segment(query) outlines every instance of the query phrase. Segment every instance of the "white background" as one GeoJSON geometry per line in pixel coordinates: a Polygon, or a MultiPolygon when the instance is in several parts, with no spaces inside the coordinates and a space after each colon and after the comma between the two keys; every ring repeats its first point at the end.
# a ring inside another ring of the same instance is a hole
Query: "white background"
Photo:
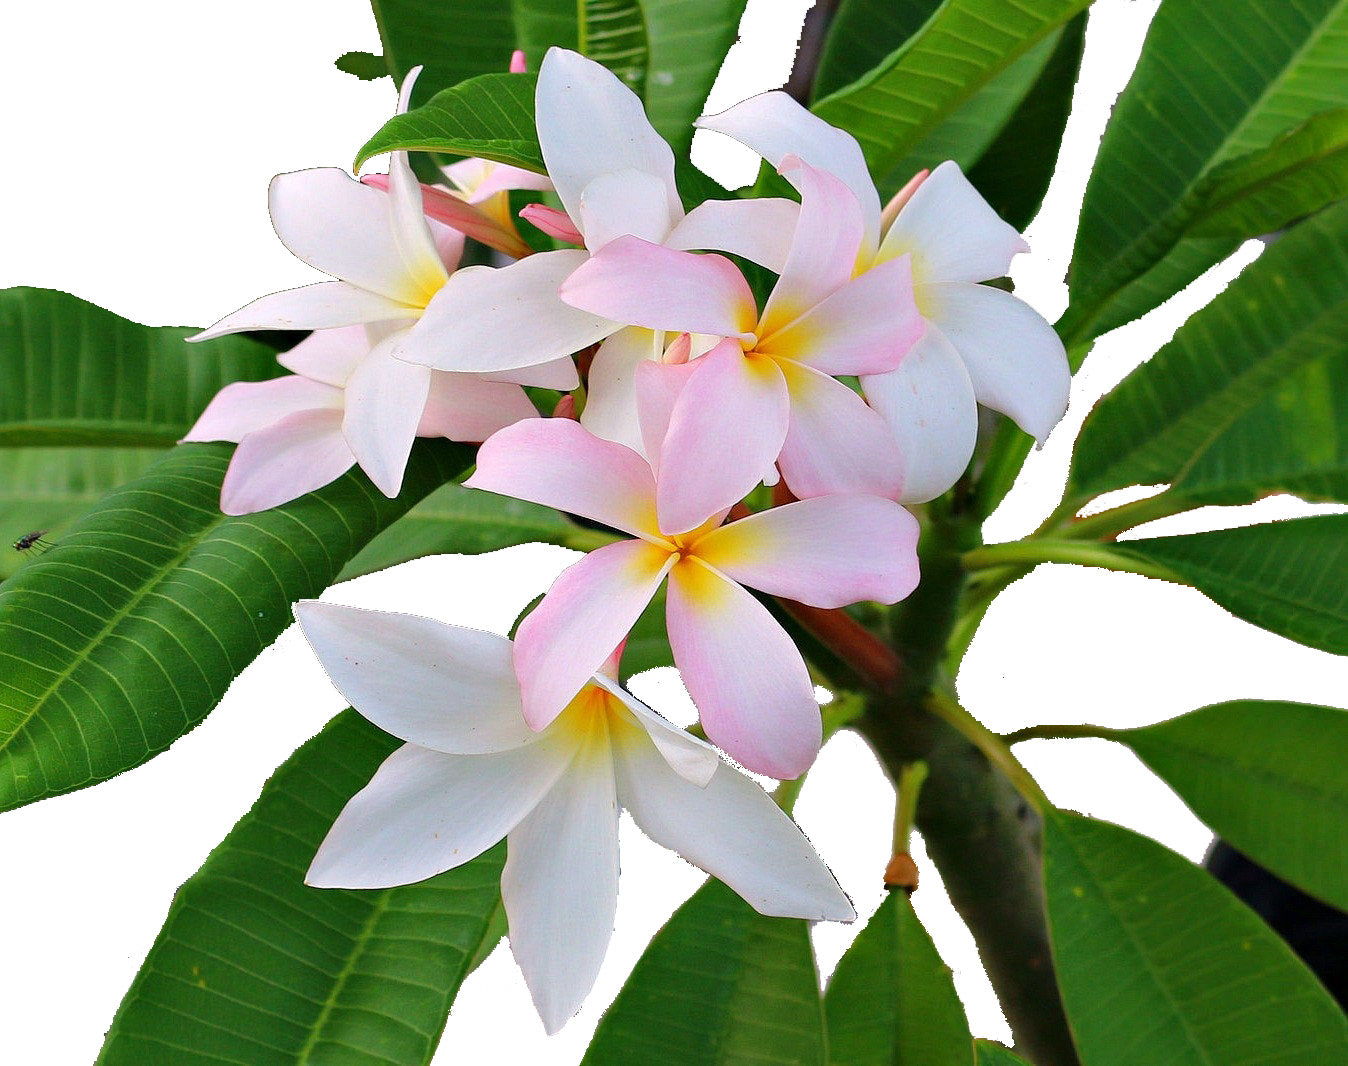
{"type": "MultiPolygon", "coordinates": [[[[240,0],[216,7],[157,0],[76,3],[5,5],[6,61],[0,68],[0,134],[7,160],[0,177],[0,283],[62,288],[145,324],[206,324],[262,293],[316,279],[275,241],[265,210],[266,183],[274,172],[323,165],[344,166],[395,105],[389,80],[364,84],[334,69],[332,59],[350,49],[380,50],[365,0],[240,0]]],[[[165,915],[172,893],[248,807],[271,770],[342,706],[293,629],[242,675],[206,723],[152,763],[106,784],[0,816],[0,907],[5,929],[0,967],[0,1060],[56,1066],[88,1063],[165,915]]],[[[1125,575],[1046,565],[1008,591],[991,611],[958,679],[963,700],[999,732],[1039,721],[1092,721],[1113,727],[1144,723],[1230,697],[1284,698],[1332,704],[1343,698],[1348,671],[1342,660],[1279,640],[1231,618],[1195,592],[1125,575]]],[[[700,881],[698,873],[624,824],[622,894],[616,938],[589,1006],[558,1037],[546,1039],[504,947],[464,985],[436,1061],[576,1063],[601,1013],[655,930],[700,881]]],[[[1086,174],[1114,97],[1127,80],[1156,0],[1098,0],[1059,173],[1015,273],[1019,294],[1052,320],[1065,306],[1064,276],[1086,174]]],[[[427,614],[500,631],[570,558],[560,549],[528,547],[476,558],[444,557],[335,588],[331,600],[427,614]]],[[[879,903],[893,795],[861,742],[845,734],[828,745],[804,789],[797,815],[865,918],[879,903]]],[[[987,527],[989,540],[1014,538],[1032,529],[1057,500],[1072,437],[1093,401],[1159,345],[1259,252],[1252,243],[1162,309],[1102,340],[1075,384],[1070,412],[987,527]]],[[[1124,750],[1098,741],[1033,742],[1018,749],[1055,802],[1139,829],[1197,860],[1209,841],[1203,827],[1124,750]]],[[[751,0],[741,36],[710,102],[714,111],[784,80],[805,0],[751,0]]],[[[977,1035],[1009,1035],[967,935],[926,862],[916,906],[954,973],[977,1035]]],[[[1237,524],[1309,510],[1293,501],[1275,500],[1155,524],[1156,533],[1237,524]]],[[[753,160],[700,134],[698,161],[732,184],[749,180],[753,160]]],[[[829,973],[857,927],[817,929],[821,972],[829,973]]],[[[637,686],[673,717],[687,716],[677,686],[637,686]]]]}

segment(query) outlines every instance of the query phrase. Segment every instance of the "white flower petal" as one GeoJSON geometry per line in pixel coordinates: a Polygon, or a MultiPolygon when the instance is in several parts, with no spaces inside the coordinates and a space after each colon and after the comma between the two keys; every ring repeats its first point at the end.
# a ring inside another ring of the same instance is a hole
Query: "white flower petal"
{"type": "Polygon", "coordinates": [[[657,243],[662,242],[670,231],[670,219],[663,181],[649,174],[631,168],[600,174],[582,190],[577,223],[589,251],[596,252],[617,236],[631,235],[657,243]]]}
{"type": "Polygon", "coordinates": [[[319,283],[282,291],[259,298],[187,340],[196,342],[234,333],[258,330],[317,330],[407,318],[416,312],[407,306],[341,281],[319,283]]]}
{"type": "Polygon", "coordinates": [[[709,200],[694,208],[674,229],[664,241],[667,247],[685,250],[715,250],[741,256],[780,275],[786,263],[801,206],[785,198],[753,198],[732,200],[709,200]]]}
{"type": "Polygon", "coordinates": [[[331,329],[317,330],[287,352],[278,355],[278,362],[294,373],[339,388],[344,387],[351,374],[374,345],[365,325],[353,325],[331,329]]]}
{"type": "Polygon", "coordinates": [[[379,490],[390,498],[396,497],[401,488],[407,461],[428,399],[432,370],[395,359],[393,353],[402,341],[402,335],[394,335],[378,344],[352,374],[346,386],[346,409],[342,430],[359,464],[379,490]]]}
{"type": "Polygon", "coordinates": [[[671,769],[681,777],[700,788],[705,786],[721,762],[716,750],[713,746],[673,724],[630,694],[616,681],[599,673],[594,677],[594,683],[610,692],[630,710],[637,723],[671,769]]]}
{"type": "Polygon", "coordinates": [[[619,330],[604,340],[591,363],[585,407],[581,414],[581,423],[590,432],[603,439],[619,443],[639,453],[644,453],[643,439],[639,422],[636,389],[636,372],[642,363],[655,360],[660,355],[655,332],[637,327],[628,327],[619,330]]]}
{"type": "Polygon", "coordinates": [[[229,515],[251,514],[287,503],[327,484],[344,474],[354,464],[354,458],[340,431],[341,411],[333,409],[310,409],[296,412],[271,425],[246,434],[234,452],[221,487],[221,511],[229,515]]]}
{"type": "Polygon", "coordinates": [[[754,782],[721,762],[703,789],[670,770],[663,757],[643,742],[629,742],[614,746],[620,802],[649,837],[727,884],[763,915],[849,922],[857,917],[853,906],[797,826],[754,782]]]}
{"type": "Polygon", "coordinates": [[[508,921],[510,945],[548,1034],[556,1033],[580,1008],[598,974],[614,928],[618,886],[618,805],[608,742],[597,739],[577,753],[570,767],[536,808],[509,834],[501,890],[508,921]]]}
{"type": "Polygon", "coordinates": [[[500,751],[526,745],[539,737],[524,724],[510,641],[496,634],[447,624],[414,615],[360,609],[309,600],[299,602],[294,609],[304,635],[334,686],[362,715],[383,730],[406,741],[444,753],[469,755],[500,751]]]}
{"type": "Polygon", "coordinates": [[[248,434],[269,427],[289,415],[308,410],[341,410],[343,403],[343,390],[297,375],[256,382],[233,382],[219,391],[183,439],[187,441],[240,441],[248,434]]]}
{"type": "Polygon", "coordinates": [[[542,742],[498,753],[466,756],[444,754],[409,743],[396,750],[381,766],[369,784],[348,802],[317,852],[305,879],[308,885],[323,888],[382,888],[414,883],[466,863],[502,839],[530,813],[566,769],[572,750],[555,742],[542,742]]]}

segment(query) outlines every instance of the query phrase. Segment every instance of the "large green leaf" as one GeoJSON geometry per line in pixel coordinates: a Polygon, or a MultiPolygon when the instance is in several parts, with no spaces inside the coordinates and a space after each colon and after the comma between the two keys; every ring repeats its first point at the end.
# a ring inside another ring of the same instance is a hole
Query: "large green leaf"
{"type": "Polygon", "coordinates": [[[217,703],[234,677],[290,624],[292,602],[319,594],[371,537],[471,461],[467,447],[425,441],[414,450],[400,498],[389,501],[357,471],[285,507],[234,518],[219,513],[219,491],[231,450],[221,445],[181,445],[137,479],[111,493],[53,547],[0,586],[0,811],[95,783],[144,762],[195,726],[217,703]]]}
{"type": "Polygon", "coordinates": [[[1164,722],[1111,734],[1112,738],[1131,747],[1146,764],[1179,794],[1196,815],[1227,841],[1282,878],[1341,909],[1348,910],[1348,776],[1344,771],[1344,753],[1348,751],[1348,711],[1293,703],[1250,700],[1207,707],[1164,722]]]}
{"type": "Polygon", "coordinates": [[[1348,1021],[1322,986],[1275,933],[1207,873],[1155,842],[1120,827],[1057,811],[1044,821],[1044,872],[1047,912],[1059,987],[1078,1051],[1089,1066],[1137,1066],[1142,1063],[1188,1066],[1268,1066],[1273,1063],[1332,1066],[1348,1061],[1348,1021]]]}
{"type": "Polygon", "coordinates": [[[582,1066],[722,1066],[750,1062],[764,1066],[824,1066],[826,1054],[823,1014],[807,922],[761,916],[723,884],[712,879],[688,900],[653,939],[622,991],[603,1017],[582,1066]]]}
{"type": "Polygon", "coordinates": [[[905,891],[891,891],[840,961],[825,995],[830,1062],[843,1066],[973,1066],[972,1037],[949,970],[918,920],[905,891]]]}
{"type": "Polygon", "coordinates": [[[164,453],[159,449],[83,448],[20,448],[0,450],[0,578],[8,577],[41,554],[45,545],[55,544],[74,520],[86,512],[109,490],[137,476],[164,453]],[[19,552],[8,547],[21,537],[38,530],[46,531],[37,551],[19,552]]]}
{"type": "Polygon", "coordinates": [[[525,52],[528,69],[537,71],[549,47],[556,46],[577,51],[580,47],[579,13],[587,0],[509,0],[501,6],[509,6],[514,25],[516,45],[525,52]]]}
{"type": "Polygon", "coordinates": [[[505,848],[501,845],[459,868],[414,885],[373,891],[318,890],[303,885],[305,870],[338,812],[399,743],[348,710],[302,747],[274,774],[257,802],[174,897],[166,922],[113,1022],[98,1063],[102,1066],[199,1066],[229,1062],[261,1066],[328,1063],[412,1066],[429,1062],[459,986],[480,949],[490,942],[505,848]]]}
{"type": "Polygon", "coordinates": [[[1348,4],[1343,0],[1306,0],[1270,5],[1264,0],[1165,0],[1151,24],[1136,71],[1113,112],[1086,192],[1069,279],[1071,303],[1059,327],[1071,347],[1149,311],[1232,250],[1238,237],[1180,239],[1202,202],[1195,194],[1213,167],[1271,144],[1277,137],[1321,111],[1348,106],[1348,4]]]}
{"type": "Polygon", "coordinates": [[[374,539],[345,566],[337,580],[345,580],[424,556],[439,554],[478,554],[516,545],[537,542],[581,548],[593,546],[603,535],[588,532],[554,509],[450,483],[438,489],[374,539]]]}
{"type": "Polygon", "coordinates": [[[1029,0],[1011,5],[995,0],[947,0],[914,36],[865,76],[815,103],[812,109],[824,119],[856,135],[872,171],[886,187],[897,182],[904,173],[947,157],[971,164],[990,143],[1035,80],[1051,52],[1056,31],[1087,6],[1090,0],[1029,0]]]}
{"type": "Polygon", "coordinates": [[[818,101],[850,85],[883,63],[924,25],[941,4],[942,0],[840,0],[828,28],[811,89],[812,101],[818,101]]]}
{"type": "Polygon", "coordinates": [[[399,84],[413,66],[425,67],[418,81],[414,102],[426,99],[438,91],[475,76],[506,71],[515,45],[515,34],[509,4],[501,2],[484,3],[479,0],[370,0],[383,46],[383,57],[389,72],[399,84]]]}
{"type": "Polygon", "coordinates": [[[1083,53],[1087,14],[1083,11],[1062,29],[1052,54],[1014,114],[968,173],[970,180],[998,214],[1017,229],[1024,230],[1038,213],[1055,171],[1062,139],[1070,111],[1083,53]]]}
{"type": "Polygon", "coordinates": [[[1028,1061],[1018,1056],[1002,1045],[988,1040],[975,1040],[976,1058],[977,1066],[1032,1066],[1028,1061]]]}
{"type": "Polygon", "coordinates": [[[1348,392],[1348,206],[1345,202],[1301,224],[1246,269],[1222,294],[1193,316],[1159,352],[1102,399],[1086,419],[1072,461],[1068,490],[1081,502],[1100,493],[1132,485],[1171,483],[1175,493],[1203,502],[1243,502],[1277,490],[1325,498],[1348,498],[1348,435],[1342,409],[1348,392]]]}
{"type": "Polygon", "coordinates": [[[417,150],[452,156],[473,156],[510,164],[540,173],[545,170],[534,122],[535,73],[498,73],[482,75],[440,91],[423,105],[390,119],[361,149],[354,164],[355,170],[374,155],[396,150],[417,150]]]}
{"type": "Polygon", "coordinates": [[[182,437],[218,390],[232,381],[266,379],[281,373],[272,347],[248,337],[230,336],[190,346],[183,341],[194,329],[142,326],[63,292],[34,288],[0,289],[0,447],[90,445],[119,447],[170,446],[182,437]]]}
{"type": "Polygon", "coordinates": [[[1348,109],[1342,108],[1321,113],[1283,136],[1267,148],[1236,159],[1214,170],[1206,184],[1202,207],[1189,229],[1196,235],[1241,237],[1253,233],[1269,233],[1348,196],[1348,109]]]}
{"type": "Polygon", "coordinates": [[[691,123],[700,114],[730,47],[735,43],[747,0],[703,0],[695,4],[685,0],[640,0],[645,14],[648,57],[645,106],[652,125],[673,147],[677,157],[686,156],[694,133],[691,123]]]}
{"type": "Polygon", "coordinates": [[[642,3],[637,0],[586,0],[584,21],[582,29],[581,50],[585,55],[608,68],[636,93],[644,98],[649,51],[642,3]]]}
{"type": "Polygon", "coordinates": [[[1324,515],[1197,534],[1126,541],[1112,546],[1116,552],[1171,571],[1176,580],[1192,585],[1239,618],[1300,643],[1338,654],[1348,654],[1348,515],[1324,515]]]}

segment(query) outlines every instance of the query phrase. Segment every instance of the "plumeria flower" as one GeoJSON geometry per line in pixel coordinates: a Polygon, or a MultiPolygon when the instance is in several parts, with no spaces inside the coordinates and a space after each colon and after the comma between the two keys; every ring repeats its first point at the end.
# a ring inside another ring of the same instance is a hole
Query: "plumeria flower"
{"type": "Polygon", "coordinates": [[[871,271],[902,255],[911,259],[915,301],[930,328],[897,370],[890,373],[863,376],[861,384],[869,403],[887,418],[906,456],[905,501],[933,499],[957,481],[971,459],[976,439],[978,402],[1006,414],[1041,443],[1061,418],[1067,405],[1071,377],[1064,349],[1054,330],[1029,305],[998,289],[977,283],[1007,275],[1012,257],[1029,248],[1018,232],[999,218],[953,162],[948,161],[910,183],[884,211],[859,145],[851,135],[826,123],[779,90],[751,98],[716,116],[699,119],[698,125],[733,137],[776,165],[792,154],[835,174],[853,190],[863,208],[865,236],[856,271],[871,271]]]}
{"type": "MultiPolygon", "coordinates": [[[[462,255],[463,234],[426,218],[422,212],[420,187],[403,152],[391,155],[388,192],[377,190],[332,167],[280,175],[273,180],[269,193],[270,213],[279,238],[295,256],[338,279],[284,291],[258,299],[191,339],[199,340],[242,331],[276,329],[328,329],[367,325],[375,344],[339,381],[311,374],[317,380],[341,388],[342,431],[350,450],[383,493],[396,496],[415,435],[432,396],[433,371],[398,358],[434,344],[437,298],[462,255]]],[[[570,391],[579,381],[570,360],[556,360],[493,376],[498,379],[570,391]]],[[[404,81],[399,109],[405,109],[416,71],[404,81]]],[[[239,424],[227,422],[212,430],[231,440],[239,424]]],[[[465,381],[462,375],[440,380],[438,388],[465,381]]],[[[327,468],[337,464],[338,450],[329,449],[327,468]]]]}
{"type": "Polygon", "coordinates": [[[853,493],[799,501],[721,525],[739,496],[743,467],[754,458],[736,447],[738,426],[724,422],[712,428],[727,445],[717,466],[683,481],[667,482],[671,466],[658,456],[659,485],[648,460],[624,446],[595,437],[577,423],[563,419],[531,419],[499,431],[479,450],[477,470],[465,484],[581,515],[632,536],[593,551],[564,571],[517,631],[515,658],[526,720],[535,730],[548,727],[630,629],[668,577],[666,620],[672,653],[709,737],[748,769],[781,778],[794,778],[810,766],[821,744],[821,717],[806,665],[787,633],[743,586],[824,609],[867,600],[894,604],[917,585],[917,523],[900,505],[879,497],[853,493]],[[714,504],[715,511],[694,531],[670,533],[663,511],[687,512],[687,497],[714,504]]]}
{"type": "MultiPolygon", "coordinates": [[[[184,439],[188,441],[238,441],[221,489],[221,510],[228,515],[246,514],[279,506],[331,482],[358,463],[385,495],[396,496],[401,486],[407,453],[389,456],[381,427],[361,424],[371,408],[348,410],[348,384],[377,393],[385,376],[401,377],[405,365],[393,359],[383,341],[397,324],[350,326],[317,331],[278,359],[293,375],[260,382],[239,382],[228,385],[217,394],[184,439]]],[[[478,443],[502,427],[539,413],[519,385],[476,375],[433,372],[415,435],[478,443]]]]}
{"type": "MultiPolygon", "coordinates": [[[[802,202],[787,261],[761,313],[749,285],[737,267],[723,256],[674,250],[631,236],[615,239],[562,285],[562,299],[578,307],[647,329],[698,332],[728,339],[697,362],[675,404],[663,453],[672,483],[683,485],[720,465],[726,427],[754,461],[742,469],[747,482],[733,487],[741,497],[776,463],[787,486],[799,499],[850,491],[896,498],[902,488],[903,459],[885,420],[834,375],[877,375],[895,370],[925,329],[914,299],[908,257],[895,257],[854,278],[853,273],[864,235],[862,209],[855,196],[837,177],[790,156],[783,165],[802,190],[802,202]]],[[[667,533],[687,532],[709,517],[702,509],[677,512],[671,504],[660,512],[667,533]]]]}
{"type": "Polygon", "coordinates": [[[549,1035],[576,1014],[595,981],[613,931],[619,878],[618,815],[625,808],[647,835],[728,884],[762,914],[817,920],[853,921],[856,911],[798,828],[754,783],[721,761],[713,748],[673,726],[618,687],[611,660],[541,733],[525,726],[511,660],[511,642],[504,637],[407,615],[373,612],[308,601],[295,607],[303,631],[334,684],[358,711],[380,728],[405,741],[347,804],[315,856],[305,881],[314,887],[381,888],[416,882],[464,864],[505,838],[508,854],[501,881],[510,945],[549,1035]]]}
{"type": "MultiPolygon", "coordinates": [[[[440,298],[449,313],[441,321],[436,345],[403,356],[444,370],[485,372],[540,363],[582,350],[619,332],[622,324],[560,302],[557,287],[595,252],[626,233],[675,248],[713,248],[738,254],[776,270],[783,264],[796,217],[797,205],[786,199],[711,200],[685,215],[675,182],[673,151],[648,122],[640,99],[606,68],[572,51],[552,47],[541,64],[536,92],[536,126],[546,169],[565,210],[533,209],[526,216],[547,231],[582,247],[535,254],[502,268],[470,267],[455,273],[440,298]]],[[[605,377],[624,372],[635,360],[649,358],[654,346],[647,331],[632,331],[601,348],[591,370],[592,387],[602,396],[605,377]]]]}

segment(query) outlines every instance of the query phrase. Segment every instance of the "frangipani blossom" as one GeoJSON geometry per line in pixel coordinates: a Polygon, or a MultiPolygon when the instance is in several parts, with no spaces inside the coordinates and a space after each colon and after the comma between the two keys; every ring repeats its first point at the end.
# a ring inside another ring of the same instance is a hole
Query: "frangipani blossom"
{"type": "Polygon", "coordinates": [[[1007,275],[1012,257],[1029,249],[1019,232],[1000,219],[953,162],[947,161],[908,185],[884,211],[859,145],[851,135],[826,123],[779,90],[751,98],[716,116],[701,118],[696,125],[729,135],[776,165],[793,154],[836,175],[853,190],[863,208],[865,236],[856,271],[871,271],[903,255],[912,263],[913,295],[929,328],[897,371],[862,377],[862,388],[870,404],[886,417],[906,457],[905,501],[929,500],[948,489],[966,468],[976,443],[978,402],[1007,414],[1041,443],[1066,410],[1071,376],[1062,343],[1047,322],[1021,300],[980,282],[1007,275]]]}
{"type": "MultiPolygon", "coordinates": [[[[542,156],[564,211],[538,210],[528,215],[548,232],[582,243],[583,247],[534,254],[502,268],[470,267],[455,273],[439,298],[446,311],[437,330],[437,345],[404,356],[444,370],[485,372],[540,363],[579,351],[615,334],[622,324],[562,303],[557,294],[560,284],[594,253],[615,238],[630,234],[675,248],[713,248],[733,252],[774,269],[781,269],[795,221],[797,206],[787,199],[709,201],[685,215],[675,182],[673,151],[648,122],[640,99],[608,69],[572,51],[552,47],[541,63],[536,93],[536,123],[542,156]]],[[[637,350],[628,337],[622,351],[649,350],[649,343],[637,350]]],[[[601,370],[613,360],[598,359],[601,370]]]]}
{"type": "Polygon", "coordinates": [[[396,497],[401,485],[411,439],[401,431],[389,433],[386,419],[408,419],[416,435],[479,443],[504,426],[538,414],[521,386],[480,376],[432,372],[428,393],[419,411],[412,407],[388,410],[378,403],[351,404],[352,397],[378,397],[391,377],[396,388],[406,365],[390,357],[387,339],[398,331],[396,322],[372,327],[350,326],[318,331],[277,359],[294,374],[261,382],[236,382],[225,387],[214,398],[183,440],[239,442],[221,487],[221,510],[230,515],[248,514],[281,505],[331,482],[358,463],[384,494],[396,497]]]}
{"type": "Polygon", "coordinates": [[[668,482],[672,465],[657,456],[658,484],[650,463],[628,448],[598,438],[566,419],[532,419],[501,430],[483,445],[469,485],[579,514],[635,537],[598,548],[564,571],[517,631],[515,658],[526,721],[537,730],[552,722],[626,634],[668,577],[666,620],[673,656],[710,739],[749,769],[780,778],[794,778],[810,766],[822,741],[819,709],[804,661],[784,629],[742,585],[821,608],[835,608],[865,600],[894,604],[917,585],[917,523],[899,504],[873,495],[847,494],[800,501],[721,525],[738,498],[744,464],[754,459],[734,447],[735,422],[709,421],[709,430],[731,444],[716,466],[686,481],[668,482]],[[657,515],[660,496],[677,511],[711,502],[716,510],[696,529],[672,534],[657,515]]]}
{"type": "Polygon", "coordinates": [[[508,853],[501,884],[511,947],[548,1033],[556,1032],[575,1014],[592,988],[613,931],[619,878],[618,815],[624,807],[649,837],[724,881],[763,914],[818,920],[852,921],[856,911],[798,828],[757,785],[724,763],[710,746],[678,729],[623,691],[609,671],[592,678],[547,728],[536,734],[524,724],[509,642],[505,637],[407,615],[373,612],[308,601],[295,607],[303,631],[335,686],[370,721],[405,742],[347,804],[315,856],[305,881],[315,887],[380,888],[416,882],[466,863],[505,837],[508,853]]]}
{"type": "MultiPolygon", "coordinates": [[[[567,303],[645,329],[695,332],[728,338],[695,364],[672,409],[663,462],[678,467],[671,480],[682,484],[717,466],[725,443],[710,423],[728,422],[740,447],[755,456],[737,493],[746,494],[776,463],[786,484],[799,499],[843,492],[865,492],[896,499],[902,487],[902,455],[885,421],[833,375],[875,375],[895,370],[925,328],[914,301],[908,259],[896,257],[855,278],[853,273],[863,238],[863,215],[857,199],[837,177],[789,156],[784,166],[803,191],[799,219],[781,275],[760,315],[748,282],[728,258],[665,248],[629,235],[612,242],[572,275],[560,290],[567,303]]],[[[668,532],[685,532],[705,521],[710,511],[677,512],[662,505],[661,520],[668,532]]]]}

